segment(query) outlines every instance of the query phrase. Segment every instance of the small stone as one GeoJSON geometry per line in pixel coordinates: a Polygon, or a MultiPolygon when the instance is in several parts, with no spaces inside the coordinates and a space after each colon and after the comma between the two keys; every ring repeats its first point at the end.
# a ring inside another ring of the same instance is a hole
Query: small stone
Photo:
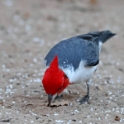
{"type": "Polygon", "coordinates": [[[10,122],[11,118],[5,117],[6,118],[2,118],[1,122],[10,122]]]}
{"type": "Polygon", "coordinates": [[[76,120],[74,118],[72,121],[76,122],[76,120]]]}
{"type": "Polygon", "coordinates": [[[3,105],[3,102],[0,98],[0,104],[3,105]]]}
{"type": "Polygon", "coordinates": [[[118,116],[116,116],[115,119],[115,121],[120,121],[120,117],[118,116]]]}
{"type": "Polygon", "coordinates": [[[102,90],[103,89],[99,86],[96,86],[97,91],[98,90],[102,90]]]}

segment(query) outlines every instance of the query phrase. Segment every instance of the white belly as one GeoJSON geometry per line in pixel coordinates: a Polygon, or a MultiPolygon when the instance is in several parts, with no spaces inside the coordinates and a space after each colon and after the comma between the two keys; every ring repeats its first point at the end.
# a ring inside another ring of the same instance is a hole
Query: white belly
{"type": "Polygon", "coordinates": [[[92,76],[94,72],[97,68],[97,66],[87,67],[84,66],[84,62],[82,61],[81,61],[78,68],[75,70],[74,69],[71,65],[69,68],[70,69],[63,69],[62,67],[62,69],[67,76],[68,76],[70,83],[81,83],[90,79],[92,76]]]}

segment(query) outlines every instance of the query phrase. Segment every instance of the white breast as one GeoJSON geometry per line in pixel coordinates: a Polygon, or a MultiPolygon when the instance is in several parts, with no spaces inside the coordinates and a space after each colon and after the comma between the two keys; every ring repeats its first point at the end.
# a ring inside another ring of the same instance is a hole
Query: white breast
{"type": "MultiPolygon", "coordinates": [[[[87,67],[84,66],[84,62],[82,61],[81,61],[78,68],[75,70],[74,70],[73,66],[69,66],[69,67],[65,69],[61,68],[68,77],[71,84],[72,83],[81,83],[90,79],[97,68],[97,66],[87,67]]],[[[101,47],[103,43],[100,41],[99,42],[99,54],[101,51],[101,47]]]]}
{"type": "Polygon", "coordinates": [[[71,65],[67,70],[67,68],[65,69],[61,68],[68,77],[71,84],[72,83],[81,83],[90,79],[92,76],[97,67],[97,66],[90,67],[86,67],[85,68],[84,63],[85,62],[81,61],[78,68],[75,70],[74,69],[71,65]]]}

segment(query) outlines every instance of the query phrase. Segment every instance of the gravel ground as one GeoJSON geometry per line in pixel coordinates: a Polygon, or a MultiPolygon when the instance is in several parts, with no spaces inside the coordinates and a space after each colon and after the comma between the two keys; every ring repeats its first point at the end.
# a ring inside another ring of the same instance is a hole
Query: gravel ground
{"type": "Polygon", "coordinates": [[[38,124],[42,123],[47,124],[77,124],[81,123],[86,124],[115,124],[124,123],[124,12],[124,0],[91,0],[91,2],[87,0],[47,0],[0,0],[0,71],[0,124],[38,124]],[[85,33],[96,30],[105,30],[108,29],[118,34],[116,36],[104,44],[100,58],[100,63],[98,69],[94,75],[91,86],[90,99],[90,104],[79,105],[77,100],[86,93],[86,87],[84,82],[84,84],[68,86],[68,92],[64,92],[63,100],[55,102],[56,106],[50,108],[46,106],[47,98],[41,83],[41,79],[45,68],[43,62],[43,60],[50,48],[64,38],[68,38],[72,36],[85,33]]]}

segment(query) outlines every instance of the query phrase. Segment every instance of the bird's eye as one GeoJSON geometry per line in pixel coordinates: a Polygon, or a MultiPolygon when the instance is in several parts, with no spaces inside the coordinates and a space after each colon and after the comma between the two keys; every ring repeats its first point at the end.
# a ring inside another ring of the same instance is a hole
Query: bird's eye
{"type": "Polygon", "coordinates": [[[63,76],[66,78],[68,78],[66,74],[63,76]]]}

